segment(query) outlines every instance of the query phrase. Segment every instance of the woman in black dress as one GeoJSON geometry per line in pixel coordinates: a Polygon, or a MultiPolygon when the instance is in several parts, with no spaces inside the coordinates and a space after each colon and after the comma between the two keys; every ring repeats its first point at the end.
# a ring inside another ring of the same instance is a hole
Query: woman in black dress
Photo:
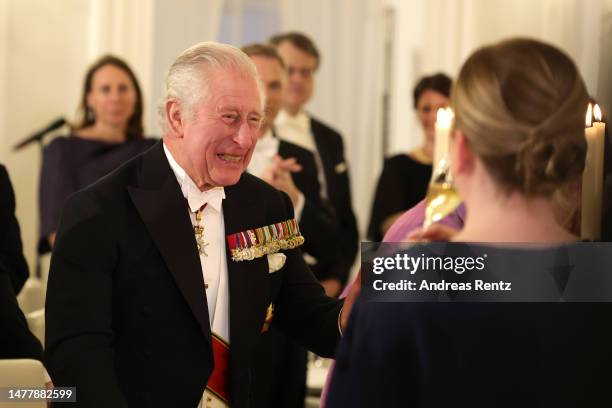
{"type": "Polygon", "coordinates": [[[142,96],[138,82],[130,67],[122,60],[113,56],[104,56],[94,63],[86,74],[80,107],[80,120],[69,136],[54,139],[44,150],[40,182],[39,202],[40,212],[40,237],[38,247],[39,253],[46,253],[52,248],[56,230],[64,203],[68,196],[103,177],[131,158],[142,152],[155,143],[154,139],[144,139],[142,120],[143,107],[142,96]]]}
{"type": "Polygon", "coordinates": [[[371,213],[368,236],[373,241],[381,241],[386,232],[396,219],[405,211],[411,208],[424,198],[431,176],[436,116],[438,108],[444,108],[448,106],[452,81],[448,76],[440,73],[420,79],[414,89],[414,107],[424,132],[425,138],[422,146],[416,150],[403,154],[396,155],[385,160],[383,170],[378,182],[371,213]]]}

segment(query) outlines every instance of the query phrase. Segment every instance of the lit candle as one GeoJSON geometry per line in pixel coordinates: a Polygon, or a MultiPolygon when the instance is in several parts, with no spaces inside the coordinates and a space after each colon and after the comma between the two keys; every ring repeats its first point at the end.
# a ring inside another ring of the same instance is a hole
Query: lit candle
{"type": "Polygon", "coordinates": [[[435,126],[435,135],[434,146],[433,165],[434,171],[439,168],[442,160],[447,160],[449,152],[449,143],[450,133],[454,116],[454,114],[451,108],[440,108],[437,112],[437,118],[435,126]]]}
{"type": "Polygon", "coordinates": [[[585,135],[587,143],[587,153],[585,163],[585,167],[582,180],[582,192],[581,233],[582,239],[599,240],[601,233],[601,220],[603,188],[603,165],[604,139],[603,128],[592,126],[593,108],[590,103],[587,110],[585,135]]]}
{"type": "Polygon", "coordinates": [[[598,134],[598,138],[603,138],[601,139],[605,141],[605,124],[602,120],[602,113],[600,108],[598,104],[595,104],[593,108],[593,117],[594,121],[593,125],[597,130],[598,134]]]}

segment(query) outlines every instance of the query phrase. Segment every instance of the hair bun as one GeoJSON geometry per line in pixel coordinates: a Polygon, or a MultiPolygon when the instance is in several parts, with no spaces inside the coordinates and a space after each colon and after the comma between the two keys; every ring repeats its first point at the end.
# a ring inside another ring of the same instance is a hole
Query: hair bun
{"type": "Polygon", "coordinates": [[[535,127],[530,133],[522,147],[517,153],[515,165],[515,174],[518,180],[522,180],[522,185],[518,187],[527,195],[551,194],[563,184],[578,177],[582,173],[584,166],[584,159],[586,152],[586,144],[584,138],[576,137],[576,131],[556,133],[548,133],[540,127],[535,127]]]}

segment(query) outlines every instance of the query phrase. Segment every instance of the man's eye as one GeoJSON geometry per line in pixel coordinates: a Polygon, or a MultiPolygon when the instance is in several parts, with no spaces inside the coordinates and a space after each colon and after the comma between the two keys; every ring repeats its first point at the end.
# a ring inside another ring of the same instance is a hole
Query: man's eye
{"type": "Polygon", "coordinates": [[[233,114],[225,114],[222,116],[224,120],[231,122],[235,121],[237,119],[237,115],[233,114]]]}

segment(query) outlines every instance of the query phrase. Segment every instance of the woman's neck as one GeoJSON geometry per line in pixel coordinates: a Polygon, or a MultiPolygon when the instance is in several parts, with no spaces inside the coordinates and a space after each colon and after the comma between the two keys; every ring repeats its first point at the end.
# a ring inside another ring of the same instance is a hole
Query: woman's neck
{"type": "Polygon", "coordinates": [[[466,198],[465,202],[467,214],[465,225],[461,232],[454,237],[453,241],[474,242],[557,243],[577,241],[577,237],[562,228],[554,217],[553,205],[550,199],[544,198],[527,198],[523,195],[515,192],[508,195],[497,193],[482,193],[466,198]]]}
{"type": "Polygon", "coordinates": [[[434,149],[433,140],[427,137],[426,136],[424,145],[421,148],[422,152],[428,157],[430,158],[430,161],[433,160],[433,151],[434,149]]]}
{"type": "Polygon", "coordinates": [[[97,122],[92,125],[88,127],[79,130],[77,133],[80,136],[89,139],[99,140],[111,143],[121,143],[126,141],[125,127],[121,126],[112,126],[103,124],[99,122],[97,122]]]}

